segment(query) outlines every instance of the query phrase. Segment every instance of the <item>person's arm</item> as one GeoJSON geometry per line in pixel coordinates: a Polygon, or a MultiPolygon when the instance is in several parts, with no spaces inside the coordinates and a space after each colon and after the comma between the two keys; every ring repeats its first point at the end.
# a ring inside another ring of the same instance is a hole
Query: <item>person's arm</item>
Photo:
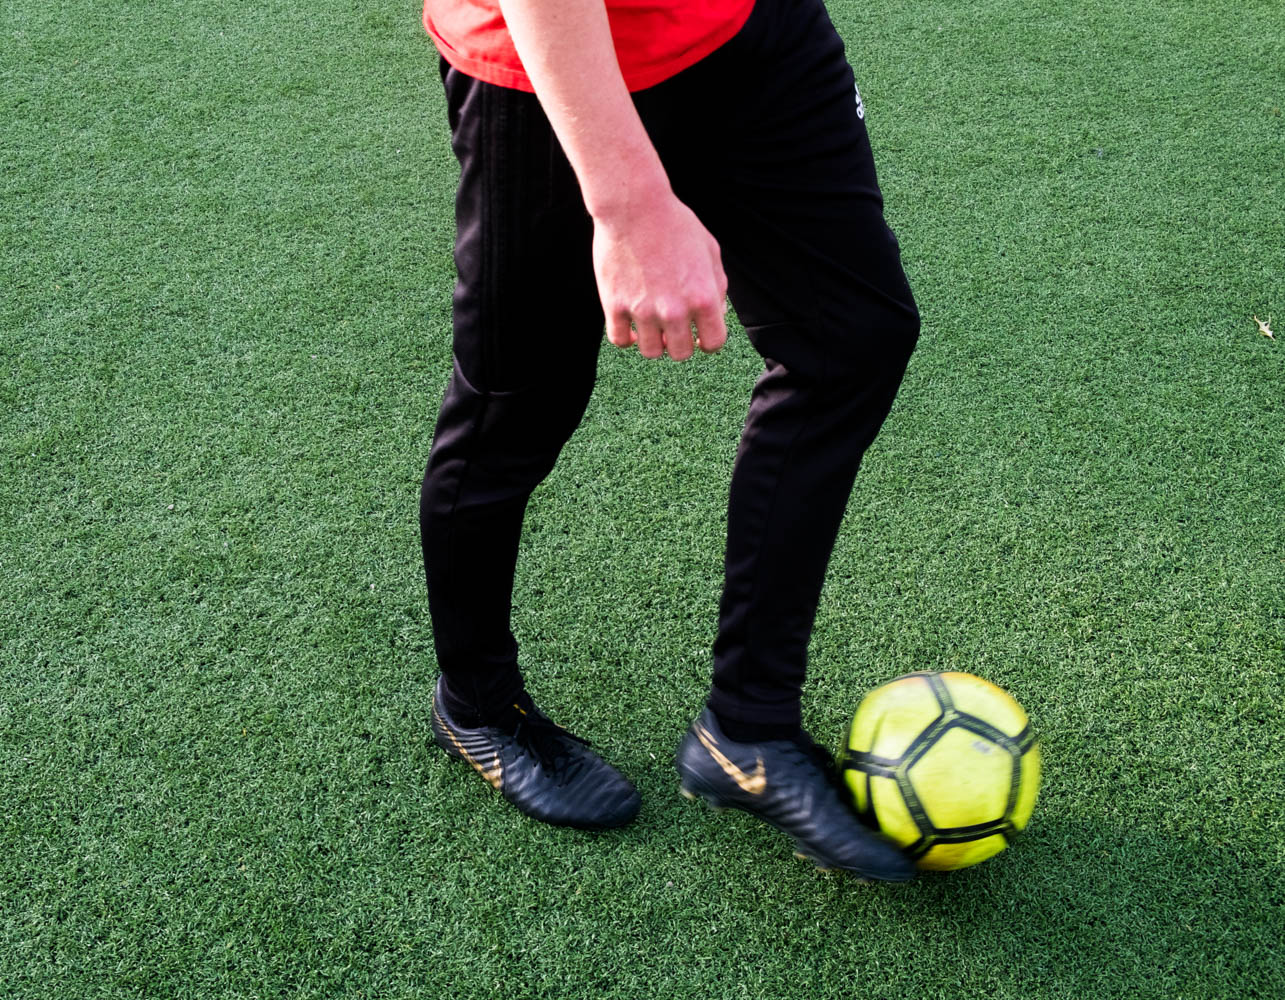
{"type": "Polygon", "coordinates": [[[723,315],[727,283],[717,242],[691,211],[675,197],[659,158],[637,114],[619,68],[603,0],[500,0],[500,7],[525,70],[578,179],[587,208],[594,221],[594,265],[610,341],[621,348],[637,341],[641,355],[656,359],[666,352],[679,361],[692,355],[691,325],[695,324],[699,346],[708,353],[720,349],[727,338],[723,315]]]}

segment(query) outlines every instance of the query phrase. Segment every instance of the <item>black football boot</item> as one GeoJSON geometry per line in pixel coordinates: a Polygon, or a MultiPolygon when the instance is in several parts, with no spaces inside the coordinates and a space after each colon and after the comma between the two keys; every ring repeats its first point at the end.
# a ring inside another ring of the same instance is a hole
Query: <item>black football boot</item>
{"type": "Polygon", "coordinates": [[[701,799],[718,808],[737,808],[753,814],[794,839],[798,854],[813,861],[822,869],[844,869],[871,880],[906,881],[914,875],[913,863],[899,848],[862,824],[849,806],[831,755],[803,733],[799,738],[748,743],[733,742],[722,732],[712,711],[707,707],[691,726],[679,746],[676,758],[681,790],[687,798],[701,799]]]}
{"type": "Polygon", "coordinates": [[[443,702],[440,677],[432,702],[431,726],[436,743],[452,756],[468,763],[520,811],[549,824],[587,829],[604,829],[627,825],[639,812],[640,798],[632,783],[599,757],[584,740],[557,726],[532,705],[524,708],[514,704],[502,719],[477,728],[466,728],[452,720],[443,702]]]}

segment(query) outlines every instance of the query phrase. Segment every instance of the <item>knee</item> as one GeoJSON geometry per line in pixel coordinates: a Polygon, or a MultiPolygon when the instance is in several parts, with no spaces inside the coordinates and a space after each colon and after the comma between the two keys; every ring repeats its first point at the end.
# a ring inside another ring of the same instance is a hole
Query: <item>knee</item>
{"type": "Polygon", "coordinates": [[[891,376],[900,381],[919,339],[921,323],[918,309],[912,301],[865,302],[860,309],[844,315],[821,315],[808,322],[776,324],[746,329],[759,353],[776,360],[800,375],[826,382],[857,380],[891,376]]]}
{"type": "Polygon", "coordinates": [[[465,476],[493,500],[501,495],[525,495],[549,473],[562,448],[580,422],[593,388],[593,371],[566,378],[533,381],[524,387],[501,392],[479,390],[468,379],[457,362],[439,413],[425,479],[426,490],[440,482],[464,480],[465,476]]]}

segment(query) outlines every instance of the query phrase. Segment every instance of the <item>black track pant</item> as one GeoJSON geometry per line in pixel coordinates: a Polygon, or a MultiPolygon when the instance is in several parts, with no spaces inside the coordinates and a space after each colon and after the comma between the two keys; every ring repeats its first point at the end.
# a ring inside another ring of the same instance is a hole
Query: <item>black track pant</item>
{"type": "MultiPolygon", "coordinates": [[[[918,335],[919,318],[883,208],[852,70],[821,0],[761,0],[736,38],[690,69],[633,97],[677,193],[720,242],[732,303],[766,367],[754,390],[731,482],[725,572],[710,705],[725,717],[753,724],[797,724],[808,643],[826,567],[862,455],[886,418],[918,335]]],[[[456,204],[458,281],[454,298],[454,368],[438,419],[421,498],[422,541],[437,657],[452,693],[481,708],[503,704],[521,684],[510,623],[511,595],[524,507],[581,419],[593,386],[604,324],[591,263],[592,229],[575,178],[535,96],[479,82],[442,63],[454,148],[462,169],[456,204]]]]}

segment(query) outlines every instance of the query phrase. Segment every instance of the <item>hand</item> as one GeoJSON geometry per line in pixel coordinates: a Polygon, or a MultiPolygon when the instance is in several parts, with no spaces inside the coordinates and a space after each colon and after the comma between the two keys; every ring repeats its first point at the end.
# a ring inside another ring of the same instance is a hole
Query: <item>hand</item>
{"type": "Polygon", "coordinates": [[[727,338],[723,314],[727,284],[716,240],[674,194],[660,158],[642,122],[621,73],[604,0],[499,0],[500,10],[538,98],[578,180],[584,202],[594,220],[593,264],[611,343],[623,347],[636,342],[643,357],[685,359],[693,353],[693,325],[702,351],[718,351],[727,338]]]}
{"type": "Polygon", "coordinates": [[[655,360],[667,353],[673,360],[684,361],[693,355],[693,326],[697,344],[706,354],[718,351],[726,341],[725,308],[727,284],[718,243],[690,209],[668,190],[595,218],[593,253],[595,273],[607,324],[607,338],[618,348],[637,343],[641,356],[655,360]]]}

